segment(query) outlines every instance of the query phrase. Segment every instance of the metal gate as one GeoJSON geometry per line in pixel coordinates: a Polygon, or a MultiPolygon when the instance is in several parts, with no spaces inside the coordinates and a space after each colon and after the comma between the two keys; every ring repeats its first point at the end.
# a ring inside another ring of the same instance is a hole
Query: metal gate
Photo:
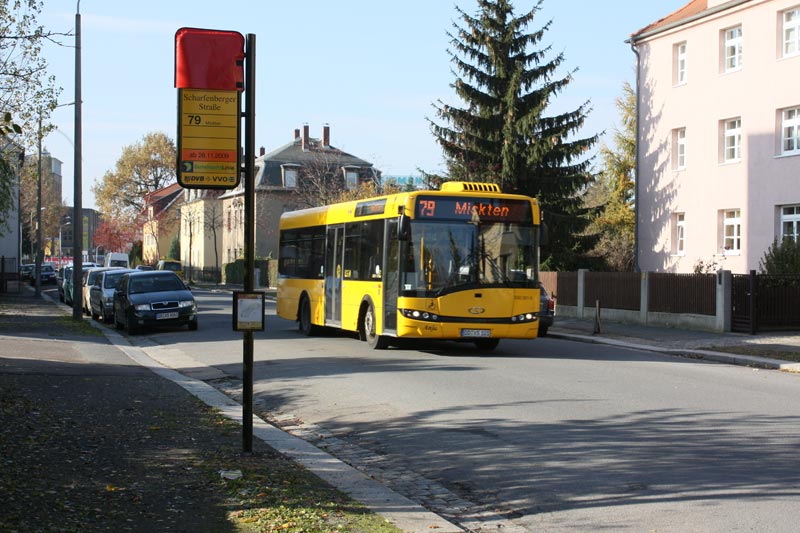
{"type": "Polygon", "coordinates": [[[731,319],[731,327],[732,331],[737,332],[755,334],[757,330],[757,323],[755,313],[756,306],[755,306],[757,278],[755,271],[751,271],[750,274],[732,274],[731,301],[732,308],[731,319]]]}
{"type": "Polygon", "coordinates": [[[754,334],[760,331],[775,330],[800,330],[800,275],[775,275],[757,274],[753,270],[748,274],[732,274],[732,318],[731,323],[732,331],[754,334]]]}

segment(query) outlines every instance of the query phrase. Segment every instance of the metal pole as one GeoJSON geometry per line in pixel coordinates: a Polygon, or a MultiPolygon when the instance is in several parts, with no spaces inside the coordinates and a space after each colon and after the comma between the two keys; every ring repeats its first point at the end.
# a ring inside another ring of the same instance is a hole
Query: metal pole
{"type": "MultiPolygon", "coordinates": [[[[255,106],[256,38],[255,34],[247,34],[245,56],[245,125],[244,154],[245,160],[244,183],[245,217],[245,241],[244,245],[246,266],[244,280],[244,292],[254,291],[255,251],[255,186],[254,182],[255,168],[255,106]]],[[[253,330],[244,330],[243,338],[243,451],[247,453],[252,452],[253,422],[253,330]]]]}
{"type": "Polygon", "coordinates": [[[82,278],[83,228],[82,205],[82,143],[81,112],[82,103],[81,86],[81,20],[79,10],[80,0],[78,0],[75,19],[75,113],[74,136],[74,198],[73,221],[73,318],[77,320],[83,320],[83,297],[81,288],[82,278]]]}
{"type": "Polygon", "coordinates": [[[35,264],[34,273],[35,278],[34,283],[36,296],[41,296],[41,278],[42,256],[42,219],[41,215],[42,209],[42,111],[40,107],[39,111],[38,130],[38,160],[37,167],[38,181],[37,187],[36,244],[35,264]]]}

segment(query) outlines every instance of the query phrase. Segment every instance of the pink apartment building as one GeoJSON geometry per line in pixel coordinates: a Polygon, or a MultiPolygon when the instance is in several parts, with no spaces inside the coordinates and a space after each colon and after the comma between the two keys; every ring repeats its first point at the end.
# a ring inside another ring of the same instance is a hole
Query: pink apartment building
{"type": "Polygon", "coordinates": [[[759,267],[759,261],[775,238],[791,237],[797,239],[800,232],[800,0],[693,0],[677,11],[633,34],[629,41],[637,59],[638,141],[637,184],[637,260],[640,271],[693,272],[698,261],[740,274],[759,267]]]}

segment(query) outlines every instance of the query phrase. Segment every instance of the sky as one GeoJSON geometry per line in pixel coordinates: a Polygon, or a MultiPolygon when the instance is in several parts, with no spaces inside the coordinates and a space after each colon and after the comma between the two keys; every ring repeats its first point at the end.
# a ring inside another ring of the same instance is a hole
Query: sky
{"type": "MultiPolygon", "coordinates": [[[[459,104],[451,85],[456,79],[448,52],[454,22],[462,26],[455,5],[472,16],[477,13],[477,0],[353,0],[288,2],[275,0],[136,0],[46,0],[39,22],[52,31],[74,33],[76,8],[81,16],[82,168],[83,208],[96,208],[92,187],[113,169],[124,148],[140,142],[148,132],[162,132],[177,139],[177,91],[174,87],[175,32],[182,27],[217,29],[255,35],[256,52],[256,146],[270,151],[293,140],[294,130],[308,123],[311,137],[321,137],[324,123],[330,126],[332,145],[374,164],[384,174],[403,176],[444,170],[444,161],[426,119],[435,119],[434,102],[459,104]]],[[[551,102],[547,115],[571,111],[588,101],[591,109],[580,137],[613,132],[620,120],[614,101],[621,95],[624,82],[635,82],[635,56],[625,41],[634,32],[683,6],[689,0],[544,0],[528,30],[533,32],[550,23],[538,48],[552,47],[548,60],[563,52],[562,77],[575,70],[573,82],[551,102]]],[[[65,37],[62,46],[48,44],[43,51],[62,93],[50,120],[58,129],[44,139],[44,148],[63,162],[63,200],[73,206],[74,178],[74,121],[75,69],[74,37],[65,37]]],[[[516,14],[525,12],[537,3],[533,0],[514,0],[516,14]]]]}

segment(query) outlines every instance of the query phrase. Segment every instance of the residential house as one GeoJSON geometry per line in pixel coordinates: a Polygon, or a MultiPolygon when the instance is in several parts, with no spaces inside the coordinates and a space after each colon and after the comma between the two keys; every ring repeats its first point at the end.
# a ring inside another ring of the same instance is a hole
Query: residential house
{"type": "Polygon", "coordinates": [[[180,258],[185,273],[189,279],[215,281],[219,280],[218,274],[221,270],[223,263],[222,248],[223,226],[223,209],[220,197],[224,191],[212,189],[186,189],[183,194],[183,201],[180,207],[180,232],[181,254],[180,258]]]}
{"type": "Polygon", "coordinates": [[[796,0],[693,0],[677,11],[633,34],[629,41],[637,57],[638,160],[637,165],[637,258],[640,271],[692,272],[701,262],[741,274],[756,268],[774,239],[797,238],[800,231],[800,2],[796,0]]]}
{"type": "Polygon", "coordinates": [[[145,264],[154,265],[161,259],[167,258],[173,241],[178,234],[180,226],[180,207],[183,200],[184,190],[177,182],[166,187],[149,193],[145,197],[142,230],[142,257],[145,264]]]}
{"type": "MultiPolygon", "coordinates": [[[[280,215],[285,211],[308,207],[302,192],[303,180],[317,179],[322,174],[331,175],[335,179],[340,179],[345,188],[354,188],[367,181],[379,179],[379,174],[372,164],[332,146],[330,142],[330,126],[324,125],[321,139],[310,137],[308,124],[301,129],[295,129],[293,140],[269,153],[262,149],[255,162],[255,256],[260,257],[277,257],[278,243],[278,228],[280,215]]],[[[244,192],[243,184],[221,196],[223,204],[223,263],[228,263],[243,256],[244,244],[244,192]]]]}

